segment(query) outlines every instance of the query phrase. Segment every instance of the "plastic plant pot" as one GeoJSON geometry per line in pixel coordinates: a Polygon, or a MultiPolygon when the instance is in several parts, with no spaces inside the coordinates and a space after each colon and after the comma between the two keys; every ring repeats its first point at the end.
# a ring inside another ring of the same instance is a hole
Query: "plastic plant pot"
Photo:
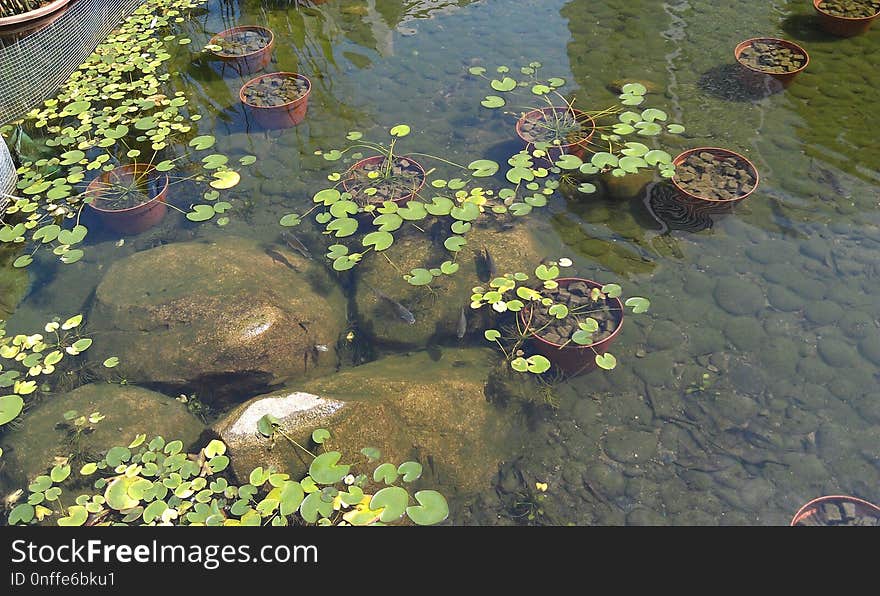
{"type": "Polygon", "coordinates": [[[38,8],[24,13],[0,18],[0,29],[14,25],[42,18],[59,10],[71,2],[71,0],[55,0],[38,8]]]}
{"type": "MultiPolygon", "coordinates": [[[[621,331],[624,318],[623,304],[619,298],[609,298],[620,315],[616,329],[607,337],[590,345],[579,345],[571,342],[564,346],[544,339],[537,335],[531,334],[530,338],[534,351],[544,356],[553,364],[569,376],[575,376],[596,369],[595,358],[596,354],[604,354],[621,331]]],[[[584,282],[591,288],[601,288],[602,284],[583,278],[557,278],[557,282],[562,289],[572,283],[584,282]]],[[[528,320],[529,310],[525,308],[519,312],[520,323],[525,328],[528,320]]]]}
{"type": "Polygon", "coordinates": [[[692,193],[684,188],[678,178],[678,172],[670,179],[679,193],[679,197],[686,201],[702,205],[729,206],[735,205],[744,200],[754,192],[759,183],[759,175],[757,169],[752,162],[740,154],[726,149],[715,147],[701,147],[682,152],[674,158],[672,163],[677,167],[686,161],[688,157],[694,154],[705,152],[721,158],[732,157],[736,158],[746,165],[754,178],[754,185],[749,191],[730,199],[717,199],[692,193]]]}
{"type": "Polygon", "coordinates": [[[746,40],[738,44],[734,50],[734,56],[738,64],[742,67],[746,82],[751,83],[758,82],[769,77],[778,81],[783,88],[788,87],[798,74],[804,71],[809,64],[810,58],[806,50],[800,46],[794,43],[783,39],[763,37],[764,38],[754,38],[746,40]],[[789,49],[803,54],[805,58],[804,64],[799,68],[792,71],[781,73],[772,73],[747,65],[741,60],[741,56],[744,50],[756,42],[774,43],[789,49]]]}
{"type": "MultiPolygon", "coordinates": [[[[407,193],[391,200],[397,204],[402,205],[413,199],[424,186],[426,181],[426,174],[424,169],[418,162],[411,158],[406,156],[396,156],[395,159],[405,159],[412,165],[416,167],[420,173],[420,180],[418,186],[413,188],[412,192],[407,193]]],[[[362,159],[350,167],[342,182],[343,189],[347,192],[352,192],[351,178],[352,174],[370,164],[380,164],[384,162],[385,156],[380,155],[362,159]]],[[[369,201],[370,197],[362,197],[354,196],[353,200],[361,204],[372,202],[379,203],[379,201],[369,201]]]]}
{"type": "Polygon", "coordinates": [[[156,172],[154,166],[147,164],[128,164],[103,173],[88,184],[85,195],[90,199],[89,207],[96,212],[104,225],[113,230],[122,234],[135,234],[145,231],[161,221],[167,210],[166,201],[169,183],[167,175],[156,172]],[[132,207],[120,209],[101,208],[101,200],[114,180],[137,178],[147,178],[155,173],[160,191],[147,201],[132,207]]]}
{"type": "Polygon", "coordinates": [[[813,6],[818,16],[821,27],[827,32],[840,37],[849,37],[859,35],[864,33],[868,30],[875,19],[880,15],[880,11],[871,16],[854,18],[838,16],[829,14],[821,9],[820,6],[824,0],[813,0],[813,6]]]}
{"type": "Polygon", "coordinates": [[[274,72],[258,76],[246,82],[240,90],[240,101],[254,114],[255,122],[265,128],[275,129],[286,128],[300,124],[306,117],[309,96],[312,88],[310,80],[302,74],[288,72],[274,72]],[[263,80],[272,77],[289,77],[304,80],[307,85],[307,91],[300,97],[282,104],[273,106],[262,106],[251,103],[246,99],[246,91],[263,80]]]}
{"type": "Polygon", "coordinates": [[[274,33],[270,29],[260,26],[239,26],[224,31],[211,38],[209,45],[221,45],[222,40],[238,33],[251,32],[260,33],[264,38],[268,37],[269,41],[264,47],[243,55],[231,55],[216,51],[211,52],[216,58],[229,65],[240,75],[250,74],[263,69],[270,63],[275,43],[274,33]]]}
{"type": "Polygon", "coordinates": [[[524,125],[529,122],[538,122],[546,120],[548,116],[557,113],[569,113],[574,114],[576,120],[583,125],[588,125],[590,129],[586,137],[574,143],[564,144],[548,147],[547,152],[549,160],[554,160],[564,153],[572,154],[584,159],[588,152],[589,142],[595,131],[595,121],[586,113],[572,108],[555,106],[533,110],[520,117],[516,124],[516,133],[528,147],[535,143],[528,138],[523,130],[524,125]]]}
{"type": "Polygon", "coordinates": [[[880,518],[880,507],[872,503],[856,497],[845,495],[829,495],[817,498],[810,501],[801,507],[795,514],[790,522],[790,526],[807,525],[824,525],[819,522],[822,509],[826,504],[839,505],[851,505],[851,510],[858,516],[869,516],[880,518]]]}

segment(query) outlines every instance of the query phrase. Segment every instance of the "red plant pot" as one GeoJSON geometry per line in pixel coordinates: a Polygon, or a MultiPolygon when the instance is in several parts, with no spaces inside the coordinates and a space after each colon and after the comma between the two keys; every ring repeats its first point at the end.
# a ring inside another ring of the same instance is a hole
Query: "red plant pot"
{"type": "Polygon", "coordinates": [[[527,147],[533,145],[532,141],[528,140],[524,134],[522,128],[527,121],[540,121],[546,119],[541,117],[552,113],[569,112],[573,114],[578,122],[589,123],[591,129],[588,135],[580,141],[574,143],[548,147],[547,152],[548,159],[552,161],[564,153],[572,154],[584,159],[588,152],[589,142],[595,131],[595,121],[589,115],[582,111],[567,107],[559,107],[555,106],[533,110],[520,117],[516,124],[516,133],[523,141],[527,147]]]}
{"type": "Polygon", "coordinates": [[[237,33],[252,31],[268,36],[269,41],[265,47],[243,55],[236,56],[226,55],[215,51],[211,52],[216,58],[231,66],[240,74],[249,74],[263,69],[270,63],[275,43],[274,33],[270,29],[259,26],[241,26],[228,29],[212,37],[208,45],[220,45],[220,41],[237,33]]]}
{"type": "Polygon", "coordinates": [[[751,83],[759,82],[767,77],[771,77],[780,83],[782,87],[786,87],[791,84],[795,77],[806,69],[810,61],[809,55],[805,49],[794,43],[783,39],[775,38],[754,38],[746,40],[738,44],[734,50],[734,56],[738,64],[742,67],[746,82],[751,83]],[[805,57],[805,62],[800,68],[794,71],[783,73],[771,73],[749,66],[742,62],[740,58],[743,51],[756,42],[771,42],[779,44],[791,50],[802,53],[805,57]]]}
{"type": "Polygon", "coordinates": [[[310,80],[302,74],[288,72],[274,72],[258,76],[246,82],[240,90],[240,101],[251,110],[257,123],[264,128],[286,128],[300,124],[305,118],[307,110],[308,102],[312,87],[310,80]],[[258,83],[266,78],[279,76],[292,77],[306,81],[308,87],[306,93],[298,99],[276,106],[259,106],[249,103],[245,98],[245,92],[247,88],[258,83]]]}
{"type": "Polygon", "coordinates": [[[701,147],[682,152],[673,159],[673,165],[677,166],[681,164],[691,155],[695,153],[706,152],[721,157],[734,157],[746,164],[751,171],[755,179],[754,187],[749,191],[738,197],[722,200],[710,198],[694,194],[684,189],[680,184],[674,175],[671,180],[678,191],[680,198],[686,201],[699,205],[731,206],[737,204],[745,199],[753,193],[758,186],[760,180],[758,171],[752,162],[743,156],[737,153],[726,149],[715,147],[701,147]]]}
{"type": "MultiPolygon", "coordinates": [[[[607,338],[589,345],[579,345],[572,343],[563,346],[544,339],[536,335],[531,336],[532,344],[535,351],[543,356],[569,376],[573,376],[594,370],[597,366],[595,362],[595,355],[605,353],[622,328],[624,316],[623,304],[618,297],[611,299],[621,315],[616,328],[607,338]]],[[[591,288],[601,288],[602,284],[583,278],[559,278],[555,280],[561,288],[567,287],[570,283],[584,282],[591,288]]],[[[521,324],[525,327],[527,322],[528,309],[522,309],[519,314],[521,324]]]]}
{"type": "MultiPolygon", "coordinates": [[[[406,159],[421,172],[420,183],[412,192],[401,196],[393,200],[396,203],[402,205],[414,198],[425,185],[427,175],[423,167],[418,162],[411,158],[406,156],[400,156],[395,159],[406,159]]],[[[375,163],[380,164],[384,161],[385,157],[380,155],[363,159],[355,163],[348,171],[342,182],[343,189],[347,192],[351,192],[350,188],[351,174],[359,169],[363,169],[366,165],[375,163]]]]}
{"type": "Polygon", "coordinates": [[[61,9],[71,2],[71,0],[53,0],[53,1],[43,5],[33,10],[19,14],[0,18],[0,28],[3,28],[44,17],[61,9]]]}
{"type": "Polygon", "coordinates": [[[876,517],[880,517],[880,507],[867,501],[852,496],[842,495],[830,495],[817,498],[810,501],[800,508],[793,517],[789,526],[795,526],[799,523],[817,514],[821,506],[826,503],[831,503],[850,502],[855,506],[857,515],[872,515],[876,517]]]}
{"type": "Polygon", "coordinates": [[[845,37],[849,37],[859,35],[865,33],[870,27],[873,22],[880,15],[880,11],[872,16],[855,18],[835,16],[827,13],[821,10],[819,5],[825,0],[813,0],[813,6],[819,18],[820,25],[826,31],[834,35],[845,37]]]}
{"type": "Polygon", "coordinates": [[[133,176],[148,176],[156,170],[153,165],[136,163],[118,167],[103,173],[88,184],[85,195],[92,200],[88,206],[96,212],[104,225],[117,232],[124,234],[136,234],[144,231],[152,227],[162,220],[167,210],[166,201],[169,183],[168,176],[163,174],[160,179],[162,183],[160,192],[146,202],[130,208],[116,210],[110,209],[104,209],[98,206],[101,197],[112,182],[112,177],[133,176]]]}

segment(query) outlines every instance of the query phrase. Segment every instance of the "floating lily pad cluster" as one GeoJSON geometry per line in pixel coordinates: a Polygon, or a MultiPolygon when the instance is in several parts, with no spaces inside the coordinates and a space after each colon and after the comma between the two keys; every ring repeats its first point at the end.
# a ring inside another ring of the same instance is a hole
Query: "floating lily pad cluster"
{"type": "MultiPolygon", "coordinates": [[[[201,166],[200,172],[185,178],[207,183],[213,188],[204,193],[205,204],[196,206],[186,214],[192,221],[204,221],[227,209],[218,201],[219,191],[235,186],[241,178],[222,154],[207,154],[199,161],[191,154],[165,158],[160,155],[184,142],[201,116],[188,110],[188,100],[181,91],[169,98],[160,90],[171,76],[163,67],[177,47],[188,45],[191,40],[171,34],[172,25],[184,20],[183,12],[203,4],[205,0],[148,0],[104,40],[62,87],[58,94],[27,114],[23,120],[0,128],[0,133],[8,137],[23,126],[44,134],[42,150],[22,157],[16,196],[0,223],[0,241],[30,246],[28,252],[15,262],[16,268],[29,265],[37,248],[50,247],[62,263],[74,263],[82,257],[83,252],[79,247],[89,230],[79,222],[81,209],[91,198],[85,191],[89,179],[125,163],[152,164],[159,173],[173,172],[187,158],[201,166]]],[[[192,151],[207,152],[215,143],[214,136],[202,135],[191,139],[187,146],[192,151]]],[[[250,155],[239,160],[243,166],[256,160],[250,155]]],[[[219,218],[217,224],[225,224],[229,218],[219,218]]]]}
{"type": "MultiPolygon", "coordinates": [[[[388,525],[406,518],[417,525],[433,525],[448,518],[448,504],[441,493],[431,490],[419,490],[411,496],[404,486],[420,478],[423,466],[413,460],[397,466],[387,463],[379,464],[370,476],[352,473],[353,465],[341,463],[342,454],[337,451],[327,451],[313,457],[307,476],[300,481],[270,468],[257,467],[251,471],[246,483],[238,485],[231,478],[226,444],[214,439],[197,453],[186,453],[182,442],[157,436],[148,441],[142,433],[126,446],[112,447],[100,460],[77,465],[78,471],[73,470],[69,460],[58,462],[47,475],[37,476],[30,485],[28,500],[15,506],[9,514],[9,525],[37,523],[50,519],[60,526],[109,525],[279,526],[310,524],[327,525],[388,525]],[[73,498],[65,496],[63,485],[72,481],[91,481],[94,490],[73,498]]],[[[311,438],[320,446],[331,434],[324,429],[316,429],[311,438]]],[[[376,449],[366,448],[361,451],[367,461],[374,462],[380,455],[376,449]]]]}
{"type": "MultiPolygon", "coordinates": [[[[13,421],[19,416],[24,408],[26,397],[45,389],[44,380],[55,372],[60,363],[67,358],[79,355],[89,349],[92,344],[92,339],[81,335],[79,329],[84,317],[80,314],[63,321],[49,321],[44,328],[44,333],[22,334],[11,336],[6,335],[4,322],[0,321],[0,370],[0,393],[5,393],[0,399],[0,427],[13,421]]],[[[104,367],[113,368],[119,363],[115,356],[104,361],[104,367]]]]}
{"type": "Polygon", "coordinates": [[[778,74],[796,71],[803,67],[807,59],[804,54],[785,45],[771,40],[764,40],[754,42],[742,50],[738,58],[740,62],[753,69],[772,74],[778,74]]]}
{"type": "Polygon", "coordinates": [[[861,18],[870,17],[880,13],[880,0],[826,0],[818,4],[818,8],[822,11],[831,15],[848,18],[861,18]]]}
{"type": "MultiPolygon", "coordinates": [[[[551,360],[540,354],[527,355],[523,350],[525,342],[531,338],[539,337],[562,348],[569,346],[592,346],[610,336],[618,326],[622,316],[617,299],[623,292],[618,284],[607,284],[595,289],[579,279],[571,283],[559,281],[562,269],[573,265],[569,258],[539,264],[534,271],[534,280],[524,272],[508,273],[489,281],[488,287],[473,287],[470,307],[475,310],[489,305],[497,314],[514,313],[516,333],[505,337],[499,329],[489,329],[484,332],[485,339],[499,346],[513,370],[538,374],[546,372],[551,368],[551,360]]],[[[651,301],[642,297],[629,297],[624,304],[637,314],[647,311],[651,301]]],[[[616,358],[608,352],[600,354],[593,349],[596,365],[608,371],[616,366],[616,358]]]]}

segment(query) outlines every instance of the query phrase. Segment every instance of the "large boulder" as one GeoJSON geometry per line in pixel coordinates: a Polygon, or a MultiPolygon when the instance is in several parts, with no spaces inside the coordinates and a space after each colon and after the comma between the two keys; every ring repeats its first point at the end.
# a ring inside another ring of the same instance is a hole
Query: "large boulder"
{"type": "Polygon", "coordinates": [[[110,448],[117,445],[127,445],[139,434],[146,434],[148,439],[159,434],[167,440],[180,440],[188,447],[196,442],[204,429],[203,423],[187,410],[184,404],[168,396],[135,386],[104,383],[91,383],[64,394],[52,396],[24,414],[21,426],[2,436],[4,471],[15,486],[21,487],[36,476],[44,473],[54,465],[55,459],[73,456],[78,462],[94,461],[110,448]],[[74,437],[71,426],[65,423],[64,414],[72,410],[85,417],[96,411],[103,415],[104,419],[90,426],[93,430],[74,437]]]}
{"type": "Polygon", "coordinates": [[[113,264],[96,290],[95,300],[89,321],[100,340],[94,343],[98,356],[118,355],[121,363],[116,370],[130,381],[196,391],[202,400],[233,399],[239,400],[286,381],[327,373],[336,367],[335,347],[345,323],[344,297],[321,265],[275,244],[268,250],[248,239],[227,237],[212,243],[187,242],[170,244],[134,254],[113,264]]]}
{"type": "Polygon", "coordinates": [[[472,289],[487,279],[487,271],[481,254],[484,248],[491,254],[498,275],[510,272],[533,270],[545,254],[545,250],[523,221],[505,230],[475,227],[466,235],[467,243],[459,252],[454,261],[461,267],[455,274],[437,277],[431,284],[433,293],[425,288],[409,284],[401,275],[415,268],[439,267],[442,262],[452,259],[452,254],[430,239],[428,234],[411,233],[400,237],[384,254],[389,258],[372,258],[359,265],[355,301],[362,329],[377,341],[393,346],[420,347],[427,345],[432,339],[456,336],[462,308],[468,321],[468,332],[477,327],[476,313],[469,308],[472,289]],[[412,312],[416,322],[411,324],[401,318],[393,305],[379,293],[396,301],[412,312]]]}
{"type": "Polygon", "coordinates": [[[213,428],[228,445],[235,473],[242,479],[256,466],[274,465],[298,478],[305,475],[310,458],[298,447],[282,436],[270,441],[257,434],[256,421],[267,412],[277,416],[283,433],[307,449],[315,449],[309,437],[315,428],[326,428],[332,433],[324,448],[339,450],[347,463],[363,457],[358,454],[362,447],[377,447],[381,452],[383,461],[399,463],[413,458],[423,464],[428,482],[447,490],[476,491],[489,487],[505,454],[504,447],[510,425],[506,413],[488,403],[484,394],[487,372],[497,356],[489,349],[448,349],[439,353],[423,352],[392,356],[306,383],[303,388],[307,393],[278,393],[255,398],[236,409],[213,428]]]}

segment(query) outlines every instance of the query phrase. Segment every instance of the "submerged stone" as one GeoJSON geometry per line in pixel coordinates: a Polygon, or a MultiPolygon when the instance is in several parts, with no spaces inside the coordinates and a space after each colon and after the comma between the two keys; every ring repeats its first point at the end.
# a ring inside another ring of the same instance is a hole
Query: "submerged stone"
{"type": "Polygon", "coordinates": [[[619,428],[608,432],[603,443],[604,449],[608,456],[619,462],[627,464],[646,464],[656,455],[658,447],[658,438],[656,434],[651,432],[619,428]]]}
{"type": "Polygon", "coordinates": [[[135,386],[104,383],[91,383],[64,394],[52,396],[24,414],[21,427],[6,434],[2,438],[4,470],[16,486],[23,486],[37,475],[46,473],[56,458],[74,455],[73,478],[79,477],[78,470],[85,462],[98,460],[110,448],[118,445],[126,446],[139,434],[146,434],[148,440],[157,435],[162,436],[166,441],[181,440],[186,448],[194,444],[205,426],[182,403],[168,396],[135,386]],[[93,431],[83,433],[74,441],[71,427],[65,424],[64,413],[72,410],[85,417],[96,411],[103,415],[104,419],[92,425],[93,431]]]}
{"type": "Polygon", "coordinates": [[[238,401],[269,386],[333,370],[336,366],[335,347],[345,324],[345,308],[341,293],[319,264],[276,244],[268,250],[245,238],[226,237],[216,243],[175,243],[137,253],[112,265],[97,289],[89,321],[102,340],[93,347],[100,357],[118,356],[121,362],[116,370],[130,381],[194,389],[201,399],[233,399],[238,401]]]}
{"type": "Polygon", "coordinates": [[[762,288],[745,278],[733,276],[728,276],[719,280],[714,292],[715,299],[719,306],[731,314],[740,315],[753,314],[764,308],[766,302],[762,288]]]}

